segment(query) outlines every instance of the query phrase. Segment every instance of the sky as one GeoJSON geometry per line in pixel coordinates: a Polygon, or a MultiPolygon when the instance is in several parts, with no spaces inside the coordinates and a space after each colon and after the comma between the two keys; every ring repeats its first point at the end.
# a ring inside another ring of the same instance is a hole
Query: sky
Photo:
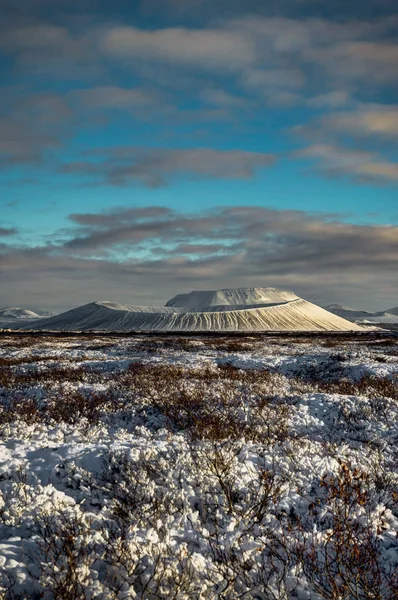
{"type": "Polygon", "coordinates": [[[396,0],[147,0],[120,2],[105,0],[1,0],[0,37],[0,305],[60,311],[100,299],[133,304],[163,304],[178,292],[235,287],[276,287],[288,289],[317,304],[340,303],[374,311],[398,306],[398,11],[396,0]]]}

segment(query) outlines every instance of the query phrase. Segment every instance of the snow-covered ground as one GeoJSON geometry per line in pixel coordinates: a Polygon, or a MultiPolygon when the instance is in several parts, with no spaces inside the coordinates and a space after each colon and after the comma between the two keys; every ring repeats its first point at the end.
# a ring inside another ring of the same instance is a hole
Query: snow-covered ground
{"type": "Polygon", "coordinates": [[[371,332],[368,336],[281,337],[276,336],[212,337],[2,336],[0,350],[0,598],[89,599],[93,600],[174,598],[181,599],[333,599],[398,598],[398,338],[371,332]]]}

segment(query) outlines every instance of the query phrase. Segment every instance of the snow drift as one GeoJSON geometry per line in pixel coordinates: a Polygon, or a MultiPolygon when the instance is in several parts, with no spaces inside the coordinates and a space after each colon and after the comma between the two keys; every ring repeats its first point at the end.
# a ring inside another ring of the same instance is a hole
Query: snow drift
{"type": "MultiPolygon", "coordinates": [[[[293,293],[272,288],[242,288],[233,290],[199,291],[178,295],[170,300],[163,307],[145,306],[133,306],[101,301],[90,303],[51,318],[39,320],[34,323],[34,330],[83,331],[91,330],[120,332],[137,331],[267,331],[342,331],[361,330],[359,326],[344,319],[300,298],[293,293]]],[[[21,328],[32,329],[31,325],[24,324],[21,328]]]]}

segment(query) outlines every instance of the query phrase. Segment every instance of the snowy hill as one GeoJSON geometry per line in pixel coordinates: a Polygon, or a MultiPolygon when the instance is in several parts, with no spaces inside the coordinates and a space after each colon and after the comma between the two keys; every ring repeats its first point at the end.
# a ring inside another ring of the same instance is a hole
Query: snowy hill
{"type": "Polygon", "coordinates": [[[398,307],[393,308],[386,311],[388,314],[392,314],[393,315],[398,316],[398,307]]]}
{"type": "Polygon", "coordinates": [[[34,311],[27,309],[16,307],[9,307],[0,309],[0,328],[10,329],[11,328],[20,328],[25,324],[31,328],[34,322],[55,316],[56,314],[48,311],[40,310],[34,311]]]}
{"type": "MultiPolygon", "coordinates": [[[[146,306],[133,306],[101,301],[88,304],[47,319],[41,319],[34,322],[34,330],[85,331],[89,330],[122,332],[131,331],[309,331],[340,331],[361,330],[359,326],[302,299],[292,293],[271,288],[244,288],[236,290],[221,290],[209,292],[193,292],[176,296],[163,307],[146,306]]],[[[21,327],[32,330],[32,325],[26,323],[21,327]]]]}
{"type": "Polygon", "coordinates": [[[45,317],[49,317],[56,316],[57,313],[52,311],[44,310],[38,310],[34,311],[42,318],[45,317]]]}
{"type": "Polygon", "coordinates": [[[377,314],[384,314],[382,313],[376,313],[368,311],[358,309],[338,304],[332,304],[325,307],[325,309],[333,313],[346,319],[354,321],[358,319],[364,319],[368,318],[373,317],[377,314]]]}
{"type": "Polygon", "coordinates": [[[39,314],[30,310],[17,307],[9,307],[0,309],[0,320],[28,319],[34,319],[41,318],[39,314]]]}
{"type": "Polygon", "coordinates": [[[349,321],[358,323],[389,324],[398,324],[398,308],[396,315],[391,311],[395,310],[375,312],[365,311],[337,304],[332,304],[324,308],[327,310],[349,321]]]}

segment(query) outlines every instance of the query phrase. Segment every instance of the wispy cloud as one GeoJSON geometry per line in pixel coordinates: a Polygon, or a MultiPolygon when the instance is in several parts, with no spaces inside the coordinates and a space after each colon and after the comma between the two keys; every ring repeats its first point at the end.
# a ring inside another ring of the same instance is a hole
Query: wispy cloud
{"type": "Polygon", "coordinates": [[[344,133],[349,133],[361,137],[371,136],[382,138],[398,138],[398,105],[382,105],[370,104],[368,105],[360,105],[356,107],[355,111],[335,113],[322,118],[320,122],[321,127],[328,131],[338,131],[344,133]]]}
{"type": "Polygon", "coordinates": [[[36,164],[41,164],[46,153],[58,149],[62,144],[64,139],[70,134],[71,112],[63,98],[53,93],[46,93],[26,94],[24,89],[4,87],[0,99],[0,167],[7,167],[25,163],[36,164]]]}
{"type": "Polygon", "coordinates": [[[238,70],[254,62],[255,58],[255,50],[251,37],[243,32],[239,35],[234,32],[220,29],[216,30],[208,29],[199,30],[184,28],[168,28],[149,31],[131,27],[119,27],[111,29],[105,33],[101,41],[101,48],[105,54],[117,59],[132,60],[136,58],[164,62],[170,62],[181,66],[201,68],[208,70],[226,69],[231,71],[238,70]]]}
{"type": "Polygon", "coordinates": [[[70,95],[73,101],[81,103],[85,109],[109,109],[130,110],[139,107],[153,107],[159,103],[159,94],[147,89],[138,87],[132,88],[126,88],[119,86],[108,85],[106,86],[98,86],[85,89],[76,89],[72,91],[70,95]]]}
{"type": "Polygon", "coordinates": [[[276,161],[273,154],[249,152],[238,150],[219,150],[208,148],[163,149],[155,148],[136,148],[122,147],[93,152],[93,156],[96,160],[67,163],[60,169],[64,173],[73,173],[85,176],[97,183],[116,186],[122,186],[134,181],[138,181],[149,187],[157,187],[168,184],[169,180],[177,176],[199,177],[204,178],[237,179],[252,178],[256,170],[269,167],[276,161]]]}
{"type": "Polygon", "coordinates": [[[0,237],[4,237],[13,236],[17,234],[19,230],[17,228],[13,227],[4,227],[0,226],[0,237]]]}
{"type": "Polygon", "coordinates": [[[296,155],[301,158],[306,158],[314,160],[318,169],[329,176],[349,176],[363,182],[368,181],[390,182],[394,183],[398,182],[398,163],[385,161],[378,154],[360,150],[350,149],[342,146],[326,144],[316,144],[307,147],[297,152],[296,155]]]}

